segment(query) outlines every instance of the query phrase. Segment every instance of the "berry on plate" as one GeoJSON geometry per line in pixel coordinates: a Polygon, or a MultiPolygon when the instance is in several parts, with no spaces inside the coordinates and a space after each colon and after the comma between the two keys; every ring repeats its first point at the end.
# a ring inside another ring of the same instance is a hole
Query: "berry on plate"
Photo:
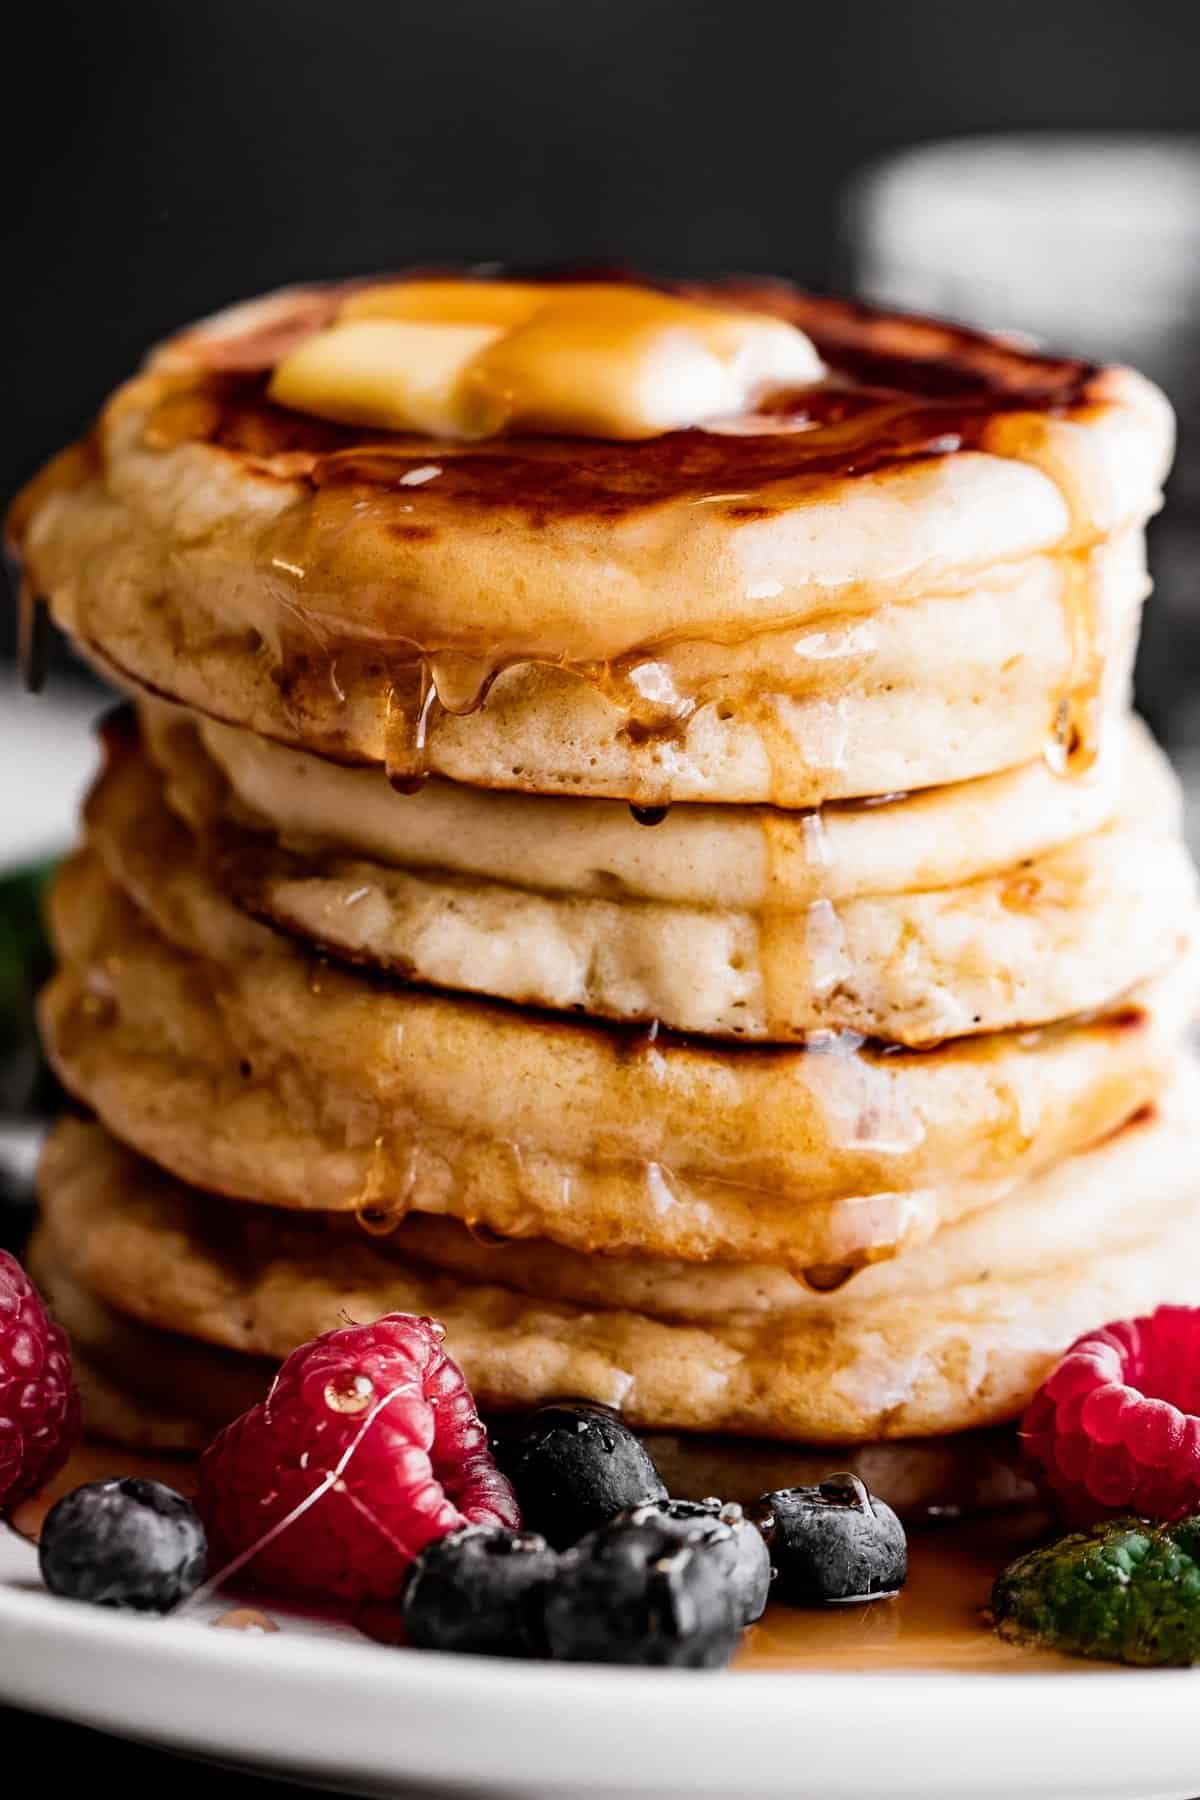
{"type": "Polygon", "coordinates": [[[1200,1510],[1200,1418],[1194,1408],[1200,1409],[1200,1309],[1164,1305],[1151,1315],[1110,1324],[1077,1339],[1032,1401],[1022,1420],[1020,1435],[1027,1458],[1065,1520],[1080,1527],[1123,1512],[1169,1522],[1200,1510]]]}
{"type": "Polygon", "coordinates": [[[762,1532],[776,1573],[775,1598],[790,1604],[804,1606],[862,1602],[895,1596],[907,1576],[907,1543],[903,1526],[889,1505],[871,1494],[862,1481],[854,1474],[837,1474],[815,1487],[795,1487],[764,1494],[751,1510],[750,1517],[762,1532]]]}
{"type": "Polygon", "coordinates": [[[295,1350],[283,1364],[267,1398],[224,1429],[201,1459],[197,1505],[209,1534],[210,1562],[216,1575],[281,1592],[348,1604],[397,1598],[410,1562],[429,1542],[469,1524],[519,1526],[520,1518],[511,1488],[490,1457],[485,1432],[460,1369],[442,1347],[442,1329],[434,1320],[396,1313],[372,1323],[332,1331],[295,1350]]]}
{"type": "Polygon", "coordinates": [[[1055,1649],[1074,1655],[1146,1666],[1184,1666],[1200,1661],[1200,1518],[1155,1526],[1129,1517],[1104,1522],[1089,1533],[1073,1534],[1021,1556],[997,1578],[990,1601],[994,1625],[1001,1636],[1030,1647],[1055,1649]]]}
{"type": "Polygon", "coordinates": [[[205,1532],[193,1508],[174,1490],[156,1481],[132,1478],[98,1481],[78,1487],[58,1500],[44,1520],[39,1545],[40,1568],[47,1588],[56,1595],[119,1609],[166,1613],[195,1591],[206,1576],[205,1532]]]}
{"type": "Polygon", "coordinates": [[[557,1573],[559,1559],[542,1538],[533,1533],[474,1526],[453,1533],[430,1544],[412,1563],[402,1597],[402,1616],[408,1643],[425,1648],[515,1657],[545,1656],[543,1615],[547,1589],[557,1573]]]}
{"type": "Polygon", "coordinates": [[[756,1622],[765,1610],[772,1578],[770,1557],[761,1532],[747,1520],[740,1505],[708,1499],[699,1502],[670,1499],[648,1503],[618,1515],[616,1523],[627,1521],[639,1524],[654,1523],[682,1544],[702,1545],[720,1566],[744,1626],[756,1622]]]}
{"type": "Polygon", "coordinates": [[[540,1407],[527,1419],[523,1428],[499,1441],[496,1454],[514,1486],[527,1527],[543,1535],[552,1546],[565,1550],[627,1508],[667,1498],[666,1489],[641,1441],[610,1407],[584,1400],[565,1400],[540,1407]]]}
{"type": "Polygon", "coordinates": [[[546,1637],[551,1656],[559,1660],[700,1668],[721,1668],[730,1661],[742,1634],[742,1612],[720,1558],[705,1543],[681,1541],[678,1531],[662,1520],[650,1518],[615,1520],[586,1538],[561,1558],[559,1577],[548,1591],[545,1607],[546,1637]]]}
{"type": "Polygon", "coordinates": [[[5,1513],[39,1490],[61,1467],[80,1433],[80,1403],[72,1372],[70,1353],[65,1332],[51,1321],[39,1294],[18,1262],[9,1253],[0,1251],[0,1513],[5,1513]]]}

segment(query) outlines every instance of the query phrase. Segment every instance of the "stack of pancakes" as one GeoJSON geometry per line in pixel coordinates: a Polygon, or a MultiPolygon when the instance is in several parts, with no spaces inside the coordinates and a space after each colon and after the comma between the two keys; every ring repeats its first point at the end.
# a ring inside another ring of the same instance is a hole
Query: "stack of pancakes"
{"type": "Polygon", "coordinates": [[[1170,410],[1147,382],[964,331],[748,283],[679,291],[794,321],[814,341],[830,373],[800,400],[638,442],[511,436],[466,444],[323,422],[270,401],[266,377],[288,346],[332,317],[340,289],[299,289],[239,308],[171,341],[111,400],[91,436],[39,476],[13,513],[29,589],[135,704],[111,724],[82,849],[57,878],[50,910],[61,966],[43,1001],[49,1055],[88,1116],[63,1122],[46,1152],[34,1265],[76,1338],[94,1427],[134,1442],[191,1447],[264,1390],[273,1363],[314,1333],[394,1309],[437,1315],[483,1407],[497,1416],[563,1394],[609,1402],[648,1437],[676,1491],[751,1493],[834,1461],[861,1469],[900,1505],[977,1503],[1008,1491],[996,1425],[1011,1420],[1076,1333],[1164,1301],[1200,1302],[1200,1118],[1182,1046],[1196,998],[1195,891],[1170,770],[1126,709],[1145,575],[1143,533],[1170,456],[1170,410]]]}

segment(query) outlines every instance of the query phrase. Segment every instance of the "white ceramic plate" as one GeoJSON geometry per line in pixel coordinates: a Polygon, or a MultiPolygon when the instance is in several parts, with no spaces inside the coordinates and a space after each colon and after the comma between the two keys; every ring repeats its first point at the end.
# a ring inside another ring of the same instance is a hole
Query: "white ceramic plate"
{"type": "Polygon", "coordinates": [[[147,1621],[55,1599],[41,1589],[33,1546],[7,1532],[0,1535],[0,1701],[212,1759],[365,1794],[394,1796],[430,1792],[545,1800],[683,1796],[808,1796],[843,1800],[1186,1800],[1200,1791],[1199,1673],[1090,1670],[1051,1674],[704,1674],[514,1663],[377,1647],[345,1629],[292,1619],[272,1608],[284,1629],[270,1636],[211,1629],[218,1605],[175,1620],[147,1621]]]}

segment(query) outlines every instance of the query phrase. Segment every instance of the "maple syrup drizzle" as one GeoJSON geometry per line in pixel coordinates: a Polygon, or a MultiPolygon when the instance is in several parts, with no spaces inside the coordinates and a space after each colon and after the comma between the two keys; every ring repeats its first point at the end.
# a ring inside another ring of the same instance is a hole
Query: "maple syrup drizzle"
{"type": "Polygon", "coordinates": [[[387,1237],[394,1233],[404,1215],[402,1211],[394,1212],[380,1205],[358,1207],[355,1214],[358,1224],[367,1235],[373,1237],[387,1237]]]}
{"type": "MultiPolygon", "coordinates": [[[[600,690],[622,715],[631,742],[680,741],[697,707],[714,699],[710,683],[693,692],[674,678],[664,646],[649,644],[605,658],[548,654],[532,619],[527,639],[418,644],[420,604],[405,621],[406,594],[388,595],[396,617],[385,638],[349,626],[320,609],[325,549],[366,516],[403,539],[435,536],[419,511],[419,496],[432,488],[456,510],[521,512],[536,529],[573,514],[617,518],[654,502],[718,503],[734,522],[768,516],[774,505],[763,485],[862,477],[909,462],[986,448],[998,418],[1008,415],[1004,455],[1023,458],[1022,418],[1031,414],[1030,442],[1049,416],[1066,419],[1094,402],[1097,368],[1081,361],[1028,354],[972,331],[801,294],[782,282],[657,283],[665,292],[772,313],[806,331],[832,373],[815,386],[773,394],[735,434],[691,428],[636,444],[596,440],[506,439],[440,451],[435,480],[425,481],[430,444],[407,438],[364,440],[362,429],[331,424],[273,405],[266,395],[271,356],[292,329],[313,329],[350,288],[299,294],[294,323],[278,308],[262,345],[215,344],[196,350],[197,367],[176,366],[146,423],[146,444],[158,449],[203,440],[236,455],[260,473],[308,483],[314,495],[298,540],[286,518],[266,544],[280,606],[277,683],[298,717],[311,719],[363,689],[364,668],[387,698],[385,766],[397,791],[416,792],[429,774],[428,739],[440,712],[462,717],[482,706],[496,678],[515,665],[544,662],[567,669],[600,690]]],[[[1097,538],[1082,497],[1055,475],[1072,527],[1061,557],[1072,666],[1047,720],[1047,758],[1063,773],[1083,772],[1094,761],[1103,660],[1085,552],[1097,538]]],[[[773,763],[795,766],[801,750],[786,723],[786,696],[760,692],[745,699],[773,763]]],[[[14,537],[42,493],[74,483],[98,461],[96,441],[85,440],[39,477],[12,514],[14,537]]],[[[37,627],[22,627],[35,676],[37,627]]],[[[836,720],[825,761],[837,768],[836,720]]]]}
{"type": "Polygon", "coordinates": [[[49,607],[45,599],[35,595],[27,582],[22,579],[18,581],[17,662],[24,688],[31,694],[40,693],[44,687],[48,660],[50,633],[49,607]]]}
{"type": "Polygon", "coordinates": [[[428,659],[422,658],[403,666],[391,680],[387,693],[385,770],[389,783],[399,794],[412,795],[420,791],[429,777],[427,746],[429,723],[438,702],[438,695],[428,659]]]}
{"type": "Polygon", "coordinates": [[[1100,753],[1100,701],[1102,696],[1106,646],[1102,642],[1093,583],[1089,581],[1086,556],[1078,552],[1062,558],[1062,606],[1069,644],[1068,675],[1054,709],[1051,731],[1044,751],[1049,766],[1060,775],[1084,775],[1093,767],[1100,753]]]}

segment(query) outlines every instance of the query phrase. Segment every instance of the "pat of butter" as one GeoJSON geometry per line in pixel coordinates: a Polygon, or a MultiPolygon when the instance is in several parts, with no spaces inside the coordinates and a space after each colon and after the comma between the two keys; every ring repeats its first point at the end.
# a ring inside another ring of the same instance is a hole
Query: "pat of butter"
{"type": "Polygon", "coordinates": [[[269,390],[279,403],[332,420],[474,440],[508,431],[639,439],[743,412],[769,389],[809,385],[825,373],[811,340],[786,322],[753,313],[710,307],[628,284],[551,284],[415,280],[361,290],[346,303],[334,324],[308,339],[279,363],[269,390]]]}
{"type": "Polygon", "coordinates": [[[449,437],[462,436],[460,388],[465,374],[478,354],[501,335],[501,326],[418,323],[363,318],[340,323],[307,339],[285,357],[275,371],[270,386],[271,397],[286,406],[335,421],[449,437]]]}

